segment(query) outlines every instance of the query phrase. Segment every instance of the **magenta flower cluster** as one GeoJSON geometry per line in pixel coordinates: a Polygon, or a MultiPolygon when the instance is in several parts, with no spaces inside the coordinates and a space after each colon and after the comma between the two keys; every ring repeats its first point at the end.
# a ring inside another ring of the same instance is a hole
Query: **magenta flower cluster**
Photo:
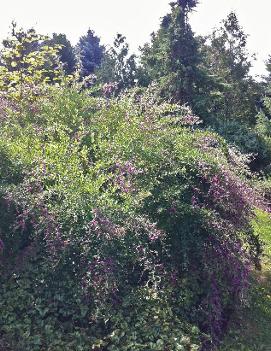
{"type": "Polygon", "coordinates": [[[192,114],[186,114],[188,115],[183,116],[181,120],[181,123],[186,126],[193,126],[198,125],[202,123],[201,119],[199,117],[192,114]]]}
{"type": "Polygon", "coordinates": [[[103,94],[106,98],[110,98],[116,90],[118,85],[116,82],[109,82],[111,83],[106,83],[104,84],[102,89],[103,93],[103,94]]]}
{"type": "Polygon", "coordinates": [[[89,223],[88,227],[89,231],[95,233],[98,237],[101,236],[105,239],[109,239],[108,240],[122,236],[125,234],[125,229],[122,227],[113,223],[109,218],[102,214],[100,210],[96,208],[97,209],[93,209],[93,218],[91,222],[89,223]]]}
{"type": "Polygon", "coordinates": [[[134,165],[131,161],[127,161],[123,163],[118,162],[114,165],[115,175],[114,183],[122,192],[126,193],[130,193],[135,191],[136,190],[133,184],[133,181],[134,177],[138,175],[143,173],[143,170],[136,167],[134,165]]]}

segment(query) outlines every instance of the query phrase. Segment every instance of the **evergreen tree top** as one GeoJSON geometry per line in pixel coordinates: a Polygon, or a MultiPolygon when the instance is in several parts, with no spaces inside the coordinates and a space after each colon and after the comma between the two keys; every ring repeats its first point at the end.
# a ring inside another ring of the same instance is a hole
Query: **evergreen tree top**
{"type": "Polygon", "coordinates": [[[198,2],[198,0],[177,0],[176,2],[173,2],[172,1],[171,6],[175,6],[176,5],[180,6],[185,13],[187,13],[191,11],[197,6],[198,2]]]}

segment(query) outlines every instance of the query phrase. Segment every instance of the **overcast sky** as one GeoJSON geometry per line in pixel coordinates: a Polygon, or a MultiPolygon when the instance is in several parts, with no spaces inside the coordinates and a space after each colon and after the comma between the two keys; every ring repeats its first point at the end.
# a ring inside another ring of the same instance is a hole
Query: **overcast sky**
{"type": "MultiPolygon", "coordinates": [[[[3,0],[1,5],[0,22],[0,39],[6,38],[11,21],[15,20],[20,26],[27,28],[34,26],[41,34],[50,34],[54,32],[64,32],[74,45],[80,36],[86,32],[88,28],[94,29],[101,38],[103,43],[111,43],[116,33],[121,33],[126,36],[132,50],[135,51],[139,45],[143,45],[149,38],[150,33],[158,28],[161,17],[170,10],[169,0],[61,0],[3,0]]],[[[258,58],[253,70],[253,74],[264,74],[264,62],[271,53],[271,41],[269,37],[271,30],[270,16],[271,12],[271,0],[218,0],[201,0],[197,10],[191,17],[191,21],[194,31],[199,34],[208,34],[230,11],[235,10],[246,33],[250,34],[249,41],[249,48],[251,52],[256,53],[258,58]]]]}

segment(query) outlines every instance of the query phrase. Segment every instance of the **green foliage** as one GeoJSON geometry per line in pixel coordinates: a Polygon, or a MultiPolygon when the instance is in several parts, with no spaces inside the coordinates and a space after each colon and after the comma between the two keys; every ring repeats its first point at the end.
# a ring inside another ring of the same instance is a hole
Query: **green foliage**
{"type": "Polygon", "coordinates": [[[271,322],[271,301],[270,297],[271,287],[271,248],[270,231],[271,223],[270,214],[261,211],[257,211],[257,215],[253,223],[253,227],[256,233],[264,243],[264,254],[262,271],[254,274],[251,283],[251,293],[249,303],[245,308],[241,309],[232,321],[230,331],[222,346],[219,350],[224,351],[237,351],[241,350],[248,351],[268,350],[271,342],[270,335],[270,330],[269,326],[271,322]]]}
{"type": "Polygon", "coordinates": [[[60,61],[63,65],[63,70],[64,68],[65,73],[69,75],[74,73],[76,69],[76,60],[75,51],[70,42],[67,38],[65,34],[61,34],[53,33],[53,37],[44,43],[47,45],[51,47],[60,47],[58,52],[60,61]]]}
{"type": "Polygon", "coordinates": [[[9,96],[18,100],[21,100],[27,97],[31,99],[39,92],[35,90],[39,90],[42,85],[51,81],[58,82],[61,76],[61,69],[58,64],[58,53],[59,47],[50,47],[42,44],[47,38],[37,34],[33,28],[25,32],[23,29],[17,29],[16,23],[12,23],[12,34],[10,38],[4,41],[4,47],[1,52],[0,81],[0,91],[9,96]]]}
{"type": "Polygon", "coordinates": [[[271,80],[271,56],[269,56],[268,60],[266,62],[266,69],[268,74],[266,78],[266,80],[269,84],[271,80]]]}
{"type": "MultiPolygon", "coordinates": [[[[0,281],[0,349],[16,351],[90,351],[133,351],[205,350],[217,347],[237,306],[242,310],[249,303],[257,310],[262,323],[270,320],[269,288],[269,243],[265,248],[267,253],[263,261],[264,274],[254,274],[266,281],[254,290],[251,301],[248,297],[252,267],[261,268],[262,241],[268,241],[270,219],[266,213],[254,208],[269,209],[260,194],[269,202],[271,194],[268,174],[271,160],[271,106],[267,82],[265,86],[266,95],[256,119],[255,102],[261,87],[249,77],[250,59],[246,49],[247,38],[233,12],[209,38],[196,38],[189,24],[189,14],[197,5],[197,0],[180,0],[171,4],[171,13],[165,16],[157,33],[153,34],[151,43],[142,49],[141,66],[137,68],[134,54],[130,56],[125,37],[118,35],[112,48],[106,51],[92,30],[80,39],[76,49],[81,69],[74,74],[75,62],[73,48],[64,34],[54,34],[52,40],[39,35],[32,29],[24,31],[13,25],[11,38],[4,41],[0,70],[0,281]],[[266,178],[259,182],[248,166],[258,170],[264,168],[266,178]],[[200,129],[202,122],[195,112],[204,118],[204,123],[218,132],[200,129]],[[135,86],[138,77],[141,87],[126,90],[135,86]]],[[[268,345],[268,337],[264,328],[263,345],[268,345]]],[[[240,348],[247,344],[240,341],[240,348]]]]}
{"type": "Polygon", "coordinates": [[[160,28],[157,33],[152,34],[152,44],[147,44],[142,48],[141,63],[142,67],[139,82],[144,85],[149,84],[154,81],[159,83],[162,96],[170,100],[184,104],[186,103],[190,105],[197,114],[197,107],[201,94],[203,99],[205,93],[208,88],[208,79],[201,67],[201,63],[202,59],[199,50],[199,43],[194,34],[188,22],[187,13],[190,5],[186,3],[181,2],[177,4],[172,2],[172,12],[163,18],[160,28]]]}
{"type": "Polygon", "coordinates": [[[270,118],[271,114],[271,99],[268,94],[269,83],[265,87],[266,96],[262,99],[261,108],[259,112],[256,117],[255,131],[261,143],[261,156],[262,154],[261,161],[261,166],[263,171],[267,176],[270,175],[271,165],[271,122],[270,118]]]}
{"type": "Polygon", "coordinates": [[[88,29],[87,34],[81,37],[76,47],[76,50],[79,62],[80,68],[80,73],[82,78],[93,74],[96,69],[100,67],[104,53],[104,47],[100,43],[100,38],[95,35],[94,31],[88,29]]]}
{"type": "Polygon", "coordinates": [[[228,318],[226,311],[231,310],[237,302],[241,303],[246,284],[248,257],[256,262],[258,258],[257,239],[251,231],[250,223],[254,194],[245,181],[245,163],[237,161],[238,157],[217,134],[197,130],[198,120],[187,107],[165,104],[156,105],[152,93],[142,94],[136,90],[128,96],[110,100],[92,97],[69,88],[51,87],[47,95],[41,96],[37,105],[26,106],[19,111],[13,110],[1,123],[0,151],[4,155],[0,164],[0,235],[0,283],[1,303],[0,330],[1,338],[15,350],[114,350],[198,350],[203,342],[207,343],[209,339],[204,333],[210,334],[214,343],[220,335],[223,321],[228,318]]]}
{"type": "Polygon", "coordinates": [[[268,121],[265,116],[260,113],[257,117],[257,122],[255,127],[250,127],[245,124],[242,124],[237,121],[233,120],[227,121],[221,121],[214,126],[215,130],[227,140],[231,144],[238,148],[243,154],[250,154],[250,168],[254,171],[261,171],[267,174],[270,166],[271,158],[270,139],[268,135],[267,136],[268,121]]]}
{"type": "Polygon", "coordinates": [[[205,52],[205,63],[210,73],[215,76],[217,84],[214,90],[214,100],[209,112],[217,121],[224,120],[235,120],[251,126],[255,122],[256,108],[256,102],[259,97],[260,92],[259,85],[253,80],[249,74],[252,59],[249,54],[247,48],[247,37],[240,25],[236,14],[232,12],[228,16],[222,23],[221,27],[214,30],[210,37],[208,37],[204,48],[205,52]]]}
{"type": "Polygon", "coordinates": [[[118,34],[114,41],[114,45],[109,49],[105,52],[101,65],[101,66],[95,73],[97,76],[99,82],[104,83],[116,83],[118,91],[125,89],[131,88],[135,85],[136,73],[136,68],[135,55],[129,55],[129,47],[126,41],[126,38],[120,34],[118,34]]]}
{"type": "Polygon", "coordinates": [[[173,307],[173,301],[169,301],[167,292],[165,291],[159,293],[151,289],[141,289],[131,293],[123,302],[124,309],[109,311],[109,321],[112,325],[111,333],[107,335],[104,339],[96,341],[97,347],[106,346],[108,350],[132,351],[133,350],[147,350],[162,351],[166,349],[175,350],[187,350],[194,351],[199,350],[199,346],[200,341],[198,328],[192,326],[184,322],[177,317],[173,307]],[[136,328],[131,328],[132,323],[136,328]]]}
{"type": "Polygon", "coordinates": [[[242,121],[246,124],[251,126],[255,123],[256,107],[256,102],[260,94],[260,87],[249,75],[249,70],[251,66],[250,58],[246,47],[247,37],[242,30],[234,13],[230,14],[219,29],[216,29],[208,38],[195,37],[189,22],[188,13],[191,9],[187,3],[172,3],[172,12],[164,17],[158,32],[153,34],[151,44],[147,44],[142,48],[141,63],[139,70],[139,83],[146,86],[153,82],[158,82],[161,96],[166,99],[191,106],[194,112],[200,116],[207,124],[213,126],[224,121],[242,121]]]}

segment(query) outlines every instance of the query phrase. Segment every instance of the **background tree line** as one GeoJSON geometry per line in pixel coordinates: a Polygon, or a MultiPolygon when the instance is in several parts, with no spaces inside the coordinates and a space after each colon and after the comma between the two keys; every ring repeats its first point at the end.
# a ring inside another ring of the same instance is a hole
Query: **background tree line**
{"type": "MultiPolygon", "coordinates": [[[[162,99],[171,102],[189,105],[192,109],[203,121],[204,128],[211,128],[218,132],[230,142],[240,148],[242,152],[251,153],[254,160],[251,164],[252,168],[263,171],[270,168],[270,112],[271,57],[266,63],[268,75],[259,82],[249,72],[255,58],[247,50],[247,35],[243,30],[235,13],[230,13],[210,35],[204,37],[195,35],[189,22],[189,14],[196,9],[197,0],[179,0],[171,3],[171,11],[161,19],[160,28],[151,35],[151,41],[140,48],[140,55],[137,57],[129,52],[129,46],[124,35],[117,34],[112,46],[104,46],[93,30],[89,29],[86,34],[80,37],[78,42],[74,47],[64,33],[54,33],[51,38],[41,37],[28,43],[24,37],[30,34],[38,36],[33,28],[26,32],[18,29],[13,23],[11,38],[4,40],[1,58],[1,66],[12,72],[18,68],[15,64],[17,58],[7,57],[5,51],[17,43],[23,50],[24,54],[43,50],[48,47],[58,48],[58,62],[47,76],[52,81],[55,70],[61,68],[65,75],[77,75],[80,81],[84,82],[84,87],[91,88],[111,84],[115,95],[134,87],[146,88],[152,85],[156,85],[157,95],[162,99]]],[[[38,63],[48,70],[48,62],[38,63]]],[[[21,60],[18,54],[17,61],[21,60]]]]}

